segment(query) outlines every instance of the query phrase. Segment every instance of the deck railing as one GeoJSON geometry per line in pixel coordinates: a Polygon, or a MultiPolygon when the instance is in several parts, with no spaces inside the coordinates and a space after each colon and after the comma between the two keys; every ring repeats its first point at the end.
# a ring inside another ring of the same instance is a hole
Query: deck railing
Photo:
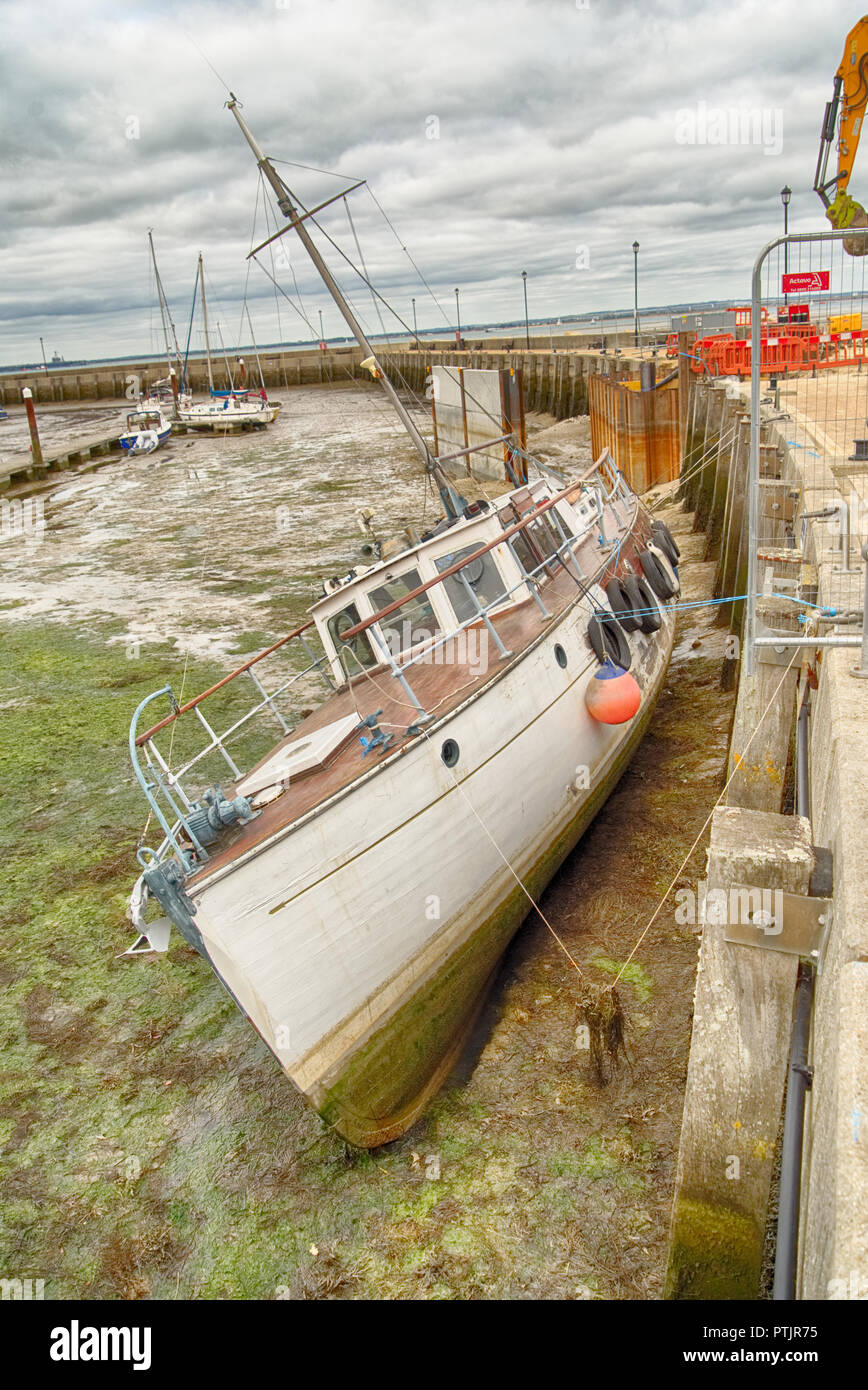
{"type": "Polygon", "coordinates": [[[327,657],[314,653],[304,635],[315,625],[310,621],[256,655],[206,690],[182,705],[178,704],[170,684],[153,692],[141,702],[134,713],[129,732],[130,755],[135,775],[164,834],[163,842],[154,857],[160,860],[170,847],[188,872],[194,867],[189,848],[178,837],[184,832],[203,863],[210,857],[191,825],[189,813],[198,808],[198,803],[184,787],[184,779],[209,756],[216,753],[222,758],[235,782],[244,775],[227,747],[229,741],[248,729],[255,718],[266,713],[272,717],[284,735],[292,731],[277,703],[278,699],[305,677],[317,672],[331,693],[334,687],[327,670],[327,657]],[[201,709],[203,702],[244,674],[249,677],[260,698],[220,733],[215,730],[201,709]],[[162,753],[156,741],[156,735],[174,725],[181,717],[193,713],[206,733],[206,740],[173,771],[168,758],[162,753]],[[297,640],[310,658],[309,663],[268,691],[253,668],[275,652],[297,640]],[[137,731],[144,710],[161,698],[168,698],[171,712],[141,734],[137,731]]]}
{"type": "MultiPolygon", "coordinates": [[[[491,541],[341,635],[343,644],[368,631],[375,651],[404,689],[417,713],[416,726],[431,720],[404,674],[411,666],[430,659],[436,651],[470,627],[483,623],[503,659],[510,656],[491,619],[520,589],[527,588],[546,621],[550,616],[541,593],[542,580],[559,567],[574,568],[576,582],[585,592],[612,561],[612,549],[621,542],[606,537],[603,521],[604,506],[610,505],[620,526],[625,524],[617,505],[632,496],[607,449],[597,462],[569,487],[538,505],[491,541]],[[475,608],[471,615],[411,653],[391,653],[377,624],[419,595],[457,575],[475,608]],[[463,570],[500,545],[508,549],[519,569],[519,580],[482,605],[463,570]],[[535,521],[549,513],[561,539],[552,552],[529,571],[518,554],[514,539],[535,521]],[[595,495],[595,515],[577,535],[569,536],[555,508],[558,501],[573,500],[590,489],[595,495]],[[606,553],[595,575],[584,575],[574,553],[596,521],[599,528],[599,540],[606,553]]],[[[305,677],[318,672],[331,693],[335,688],[328,673],[328,656],[315,654],[304,636],[315,626],[312,620],[284,637],[184,704],[179,704],[169,684],[147,696],[136,709],[130,726],[129,745],[134,772],[164,837],[157,851],[141,847],[137,854],[144,867],[172,852],[188,874],[211,857],[191,822],[191,812],[201,811],[202,802],[184,787],[184,780],[212,754],[221,757],[236,784],[244,775],[226,745],[266,712],[277,722],[284,736],[292,730],[275,702],[305,677]],[[204,702],[244,674],[249,677],[261,698],[219,733],[201,710],[204,702]],[[173,769],[170,765],[172,750],[164,756],[155,738],[189,713],[195,715],[206,735],[205,742],[173,769]],[[293,641],[299,642],[311,660],[269,692],[252,668],[293,641]],[[170,712],[142,733],[137,732],[145,709],[164,698],[169,700],[170,712]]],[[[360,663],[359,676],[367,671],[360,663]]]]}

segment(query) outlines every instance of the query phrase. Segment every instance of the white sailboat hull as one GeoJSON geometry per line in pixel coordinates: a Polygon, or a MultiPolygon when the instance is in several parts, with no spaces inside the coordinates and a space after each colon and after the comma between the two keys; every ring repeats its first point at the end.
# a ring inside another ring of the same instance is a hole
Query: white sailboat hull
{"type": "Polygon", "coordinates": [[[266,425],[273,423],[280,411],[280,403],[238,402],[228,405],[207,403],[179,408],[177,417],[180,422],[189,426],[218,429],[231,427],[247,423],[266,425]]]}
{"type": "Polygon", "coordinates": [[[517,661],[399,755],[374,766],[365,778],[192,889],[198,927],[211,962],[295,1084],[336,1127],[352,1141],[370,1146],[394,1137],[411,1123],[444,1076],[508,940],[531,906],[516,877],[537,894],[568,853],[622,772],[650,714],[671,653],[674,615],[668,608],[657,634],[632,634],[633,671],[644,693],[640,712],[629,725],[599,725],[586,711],[584,690],[598,668],[586,641],[586,613],[575,604],[517,661]],[[453,772],[445,766],[439,753],[447,736],[462,750],[453,772]],[[565,649],[568,665],[562,670],[552,655],[556,641],[565,649]]]}

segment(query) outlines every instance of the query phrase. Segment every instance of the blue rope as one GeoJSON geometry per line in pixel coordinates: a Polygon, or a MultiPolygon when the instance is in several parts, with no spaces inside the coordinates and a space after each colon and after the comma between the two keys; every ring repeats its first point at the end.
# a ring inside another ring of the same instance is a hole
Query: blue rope
{"type": "MultiPolygon", "coordinates": [[[[705,600],[699,600],[677,603],[670,605],[673,610],[685,611],[698,608],[732,603],[749,599],[749,594],[740,594],[705,600]]],[[[759,593],[754,596],[760,598],[769,597],[787,600],[798,604],[802,607],[817,609],[823,616],[834,617],[839,613],[838,609],[817,604],[795,598],[791,595],[773,592],[769,594],[759,593]]],[[[658,608],[637,608],[629,610],[631,616],[639,616],[645,614],[658,612],[658,608]]],[[[801,616],[800,621],[805,621],[801,616]]]]}

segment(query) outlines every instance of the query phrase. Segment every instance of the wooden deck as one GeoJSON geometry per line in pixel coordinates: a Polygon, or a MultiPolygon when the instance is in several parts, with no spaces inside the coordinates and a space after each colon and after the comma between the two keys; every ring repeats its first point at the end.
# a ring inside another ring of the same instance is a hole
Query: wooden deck
{"type": "MultiPolygon", "coordinates": [[[[382,666],[354,678],[349,688],[338,690],[293,729],[245,777],[262,766],[288,744],[355,712],[361,720],[381,709],[378,725],[386,733],[396,735],[387,752],[375,752],[363,757],[357,730],[318,770],[292,779],[286,791],[265,807],[255,819],[226,833],[223,847],[188,882],[188,892],[204,884],[212,874],[298,820],[369,772],[377,763],[388,759],[425,735],[406,732],[420,718],[403,687],[387,667],[382,666]]],[[[574,577],[562,568],[542,585],[541,597],[551,617],[545,619],[534,599],[529,599],[493,618],[493,625],[510,655],[504,659],[482,624],[472,630],[488,638],[486,671],[474,671],[476,660],[451,660],[440,665],[421,663],[407,670],[407,679],[426,713],[439,719],[494,680],[524,652],[581,594],[574,577]]],[[[600,564],[599,548],[590,537],[578,549],[579,563],[585,575],[593,575],[600,564]]],[[[633,558],[639,537],[634,534],[622,543],[617,569],[620,574],[633,558]]],[[[610,564],[601,578],[604,584],[615,570],[610,564]]]]}

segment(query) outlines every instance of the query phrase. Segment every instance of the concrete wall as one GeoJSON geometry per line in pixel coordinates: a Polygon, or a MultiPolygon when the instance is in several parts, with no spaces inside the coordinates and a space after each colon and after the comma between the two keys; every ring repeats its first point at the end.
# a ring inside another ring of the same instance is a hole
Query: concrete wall
{"type": "MultiPolygon", "coordinates": [[[[135,399],[139,393],[146,393],[154,381],[167,378],[167,362],[135,361],[95,367],[52,368],[48,370],[0,375],[0,405],[20,404],[22,388],[30,387],[37,403],[135,399]]],[[[274,389],[328,382],[340,382],[370,375],[360,370],[361,353],[359,349],[347,347],[322,352],[318,349],[295,352],[263,353],[260,359],[267,388],[274,389]]],[[[191,358],[188,368],[188,382],[195,393],[208,393],[207,367],[204,358],[191,358]]],[[[248,371],[248,385],[259,387],[259,372],[253,354],[242,354],[248,371]]],[[[222,389],[228,384],[225,363],[215,359],[213,371],[216,389],[222,389]]],[[[235,372],[234,354],[230,354],[230,362],[235,372]]]]}
{"type": "Polygon", "coordinates": [[[469,349],[462,351],[455,349],[428,350],[427,344],[422,352],[408,351],[383,353],[383,360],[397,386],[403,384],[420,394],[430,388],[429,374],[432,366],[438,364],[475,369],[508,368],[521,370],[525,410],[550,414],[560,419],[588,413],[588,379],[594,372],[618,376],[629,375],[638,370],[639,359],[623,355],[617,357],[586,351],[542,351],[494,350],[486,345],[484,350],[469,349]]]}
{"type": "MultiPolygon", "coordinates": [[[[868,848],[868,681],[852,677],[859,649],[826,650],[816,664],[817,688],[812,699],[809,752],[813,844],[832,849],[834,868],[833,917],[816,985],[810,1059],[815,1074],[807,1102],[797,1289],[800,1299],[868,1297],[868,848]]],[[[687,433],[682,488],[687,506],[696,507],[709,538],[707,556],[717,558],[716,597],[743,591],[747,560],[746,468],[749,439],[748,386],[706,379],[695,383],[687,433]]],[[[792,423],[771,418],[762,427],[761,473],[786,480],[800,477],[800,453],[788,445],[792,423]]],[[[741,632],[743,604],[721,604],[719,620],[737,635],[741,632]]],[[[806,553],[822,555],[829,542],[819,537],[819,522],[813,522],[806,553]]],[[[771,778],[783,795],[783,767],[758,762],[758,773],[771,778]]],[[[784,736],[792,726],[793,701],[771,723],[784,736]]],[[[748,804],[757,787],[746,789],[748,804]]]]}
{"type": "MultiPolygon", "coordinates": [[[[417,351],[406,345],[375,344],[375,349],[384,361],[403,365],[413,378],[414,389],[425,388],[426,371],[420,370],[426,362],[449,362],[473,368],[484,366],[524,366],[528,408],[562,414],[586,413],[587,405],[580,383],[590,370],[626,369],[633,363],[629,353],[599,355],[589,345],[593,340],[567,335],[554,339],[550,350],[538,344],[532,352],[516,351],[512,339],[493,339],[475,343],[468,337],[462,350],[448,342],[425,341],[417,351]]],[[[123,399],[167,375],[166,362],[132,361],[92,366],[74,366],[0,374],[0,405],[20,404],[22,387],[30,387],[37,402],[51,402],[123,399]]],[[[260,359],[267,388],[271,389],[371,378],[360,366],[363,354],[357,345],[336,347],[261,351],[260,359]]],[[[188,378],[194,392],[208,390],[206,362],[199,354],[188,363],[188,378]]],[[[249,382],[259,385],[259,374],[254,353],[243,351],[249,382]]],[[[214,379],[218,390],[228,384],[225,363],[214,357],[214,379]]],[[[228,353],[234,371],[235,352],[228,353]]]]}
{"type": "Polygon", "coordinates": [[[834,864],[834,913],[825,960],[817,982],[812,1039],[813,1087],[808,1101],[803,1190],[800,1287],[802,1298],[854,1297],[868,1297],[868,849],[868,683],[849,675],[858,653],[843,649],[825,653],[811,719],[810,760],[814,841],[832,849],[834,864]]]}

